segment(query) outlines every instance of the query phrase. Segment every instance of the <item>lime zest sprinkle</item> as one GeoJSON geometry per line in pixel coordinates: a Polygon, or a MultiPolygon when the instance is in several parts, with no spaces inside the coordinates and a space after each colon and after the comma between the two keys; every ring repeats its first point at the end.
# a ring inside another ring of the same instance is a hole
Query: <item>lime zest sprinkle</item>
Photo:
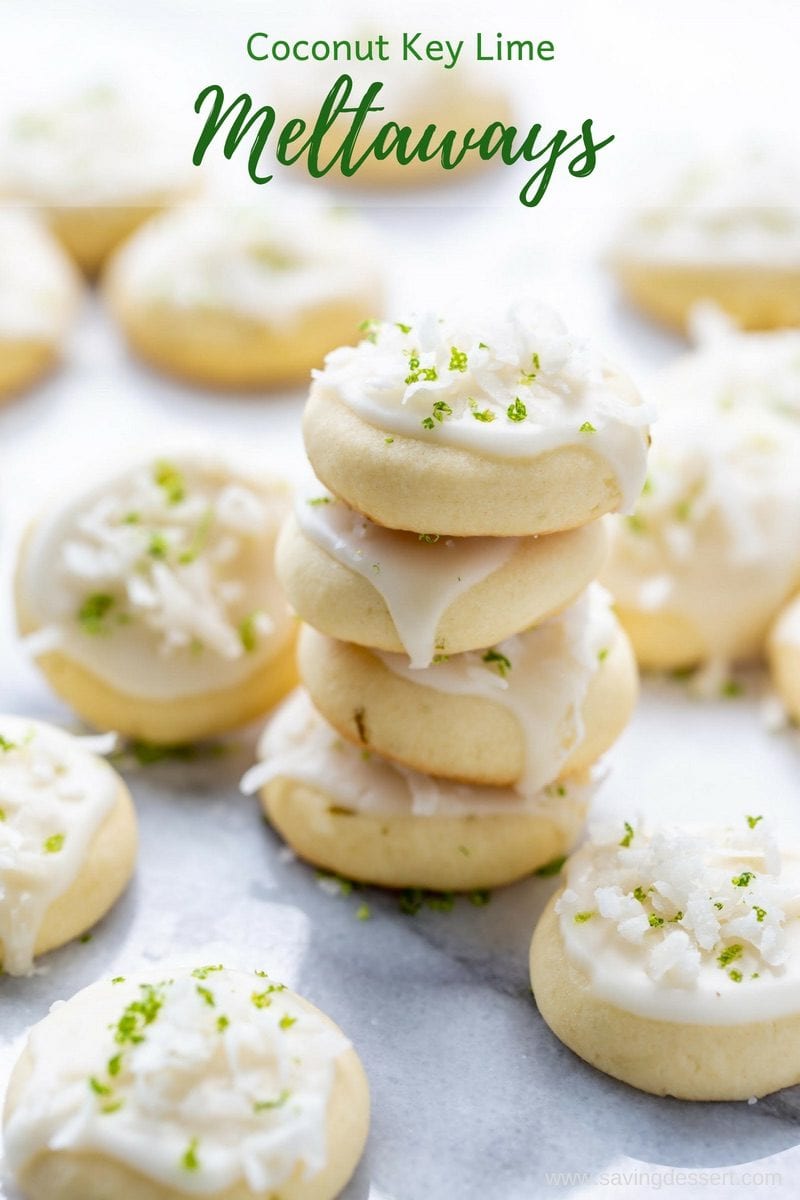
{"type": "Polygon", "coordinates": [[[620,840],[619,845],[624,848],[629,848],[635,835],[632,825],[628,821],[624,821],[624,828],[625,832],[623,838],[620,840]]]}
{"type": "Polygon", "coordinates": [[[154,482],[163,489],[168,505],[173,506],[179,504],[185,499],[186,493],[185,479],[181,471],[173,464],[165,460],[158,460],[155,464],[153,474],[154,482]]]}
{"type": "Polygon", "coordinates": [[[526,406],[519,397],[516,397],[512,404],[507,407],[507,415],[508,419],[514,422],[520,422],[525,420],[527,416],[527,410],[526,406]]]}
{"type": "Polygon", "coordinates": [[[43,844],[44,853],[51,854],[59,853],[62,849],[65,841],[65,834],[61,833],[56,833],[48,837],[43,844]]]}
{"type": "Polygon", "coordinates": [[[199,1139],[196,1137],[192,1137],[180,1161],[181,1168],[188,1172],[196,1172],[200,1170],[200,1162],[197,1152],[199,1145],[199,1139]]]}
{"type": "Polygon", "coordinates": [[[574,914],[574,922],[578,924],[583,924],[590,920],[596,913],[592,910],[581,911],[574,914]]]}
{"type": "Polygon", "coordinates": [[[597,432],[596,427],[592,423],[587,420],[583,422],[579,429],[580,433],[588,434],[592,434],[597,432]]]}

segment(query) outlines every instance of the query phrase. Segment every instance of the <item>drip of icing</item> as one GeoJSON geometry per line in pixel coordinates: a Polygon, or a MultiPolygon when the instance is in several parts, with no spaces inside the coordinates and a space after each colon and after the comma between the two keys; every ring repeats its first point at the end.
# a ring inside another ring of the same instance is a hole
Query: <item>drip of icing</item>
{"type": "Polygon", "coordinates": [[[800,1001],[800,853],[795,848],[781,854],[760,818],[750,817],[734,829],[664,828],[652,831],[628,824],[597,834],[570,859],[565,889],[556,905],[566,954],[588,975],[593,993],[617,1007],[651,1019],[682,1023],[741,1024],[798,1014],[800,1001]]]}
{"type": "Polygon", "coordinates": [[[241,786],[246,795],[255,792],[273,779],[287,778],[307,784],[332,797],[341,806],[362,813],[379,815],[456,817],[468,815],[483,817],[513,813],[541,813],[559,826],[570,839],[577,838],[593,788],[592,784],[563,783],[526,796],[511,788],[472,786],[435,778],[389,763],[373,753],[365,757],[359,749],[343,741],[315,710],[305,692],[298,690],[282,705],[265,730],[257,750],[261,761],[244,776],[241,786]]]}
{"type": "Polygon", "coordinates": [[[676,262],[786,267],[795,265],[800,255],[800,176],[795,163],[762,150],[738,154],[716,161],[706,162],[685,173],[665,205],[663,198],[640,212],[620,248],[623,257],[635,256],[649,262],[676,262]]]}
{"type": "Polygon", "coordinates": [[[286,504],[284,495],[215,457],[181,454],[168,461],[139,464],[77,496],[42,519],[31,534],[20,577],[24,611],[39,627],[30,639],[39,652],[55,648],[109,683],[137,696],[168,699],[238,684],[277,652],[291,629],[291,618],[271,566],[274,541],[286,504]]]}
{"type": "Polygon", "coordinates": [[[607,593],[595,583],[571,607],[530,630],[510,638],[488,650],[461,653],[431,667],[423,680],[407,667],[401,655],[371,651],[394,674],[446,694],[478,696],[508,709],[519,723],[525,742],[525,766],[516,788],[522,795],[533,794],[557,778],[562,767],[585,735],[581,709],[591,681],[599,667],[601,653],[608,650],[618,630],[607,593]]]}
{"type": "Polygon", "coordinates": [[[102,83],[43,107],[16,113],[8,123],[2,142],[2,183],[8,192],[48,204],[96,205],[154,200],[168,192],[186,189],[191,183],[190,170],[176,151],[180,130],[168,127],[163,106],[154,114],[147,96],[135,98],[102,83]]]}
{"type": "Polygon", "coordinates": [[[198,309],[232,311],[247,319],[289,326],[313,307],[361,297],[378,289],[377,252],[374,239],[359,220],[305,200],[283,201],[273,196],[268,207],[235,209],[193,205],[167,212],[148,223],[121,254],[117,266],[126,292],[135,303],[164,304],[187,311],[198,309]]]}
{"type": "Polygon", "coordinates": [[[183,1194],[216,1195],[244,1185],[256,1195],[274,1194],[301,1163],[303,1178],[311,1179],[325,1166],[327,1110],[338,1058],[350,1045],[341,1033],[293,994],[260,973],[252,974],[212,966],[168,981],[145,985],[134,980],[93,986],[51,1012],[31,1033],[32,1069],[5,1130],[5,1155],[16,1173],[44,1150],[90,1151],[123,1163],[137,1172],[183,1194]],[[119,1023],[131,1003],[142,1000],[152,1020],[133,1015],[134,1042],[119,1023]]]}
{"type": "Polygon", "coordinates": [[[119,784],[114,772],[76,738],[43,723],[4,715],[0,719],[0,945],[3,971],[16,976],[31,971],[37,937],[48,909],[72,885],[82,869],[92,839],[115,802],[119,784]]]}
{"type": "Polygon", "coordinates": [[[72,268],[48,233],[23,212],[6,210],[0,213],[0,339],[29,338],[51,342],[58,341],[66,329],[78,299],[78,285],[72,268]]]}
{"type": "Polygon", "coordinates": [[[800,542],[800,495],[795,484],[800,466],[800,334],[730,336],[692,355],[663,376],[660,391],[662,417],[655,431],[648,483],[632,518],[615,526],[612,551],[602,578],[622,607],[653,612],[664,611],[684,617],[702,634],[709,659],[725,660],[741,653],[744,644],[751,654],[759,648],[770,620],[800,582],[796,557],[788,550],[800,542]]]}
{"type": "Polygon", "coordinates": [[[653,414],[588,345],[571,337],[557,315],[542,306],[525,303],[512,308],[505,317],[448,321],[427,314],[406,324],[375,322],[366,339],[355,347],[341,347],[326,357],[324,370],[315,372],[315,388],[324,390],[376,427],[438,445],[458,447],[492,458],[531,458],[568,445],[589,449],[606,462],[616,478],[625,511],[634,504],[644,482],[646,467],[646,426],[653,414]]]}
{"type": "Polygon", "coordinates": [[[444,614],[457,599],[505,564],[520,544],[517,538],[441,538],[431,544],[417,535],[383,528],[330,497],[321,490],[296,497],[295,517],[303,533],[343,565],[367,579],[384,600],[402,644],[415,670],[430,666],[436,652],[436,632],[444,614]]]}

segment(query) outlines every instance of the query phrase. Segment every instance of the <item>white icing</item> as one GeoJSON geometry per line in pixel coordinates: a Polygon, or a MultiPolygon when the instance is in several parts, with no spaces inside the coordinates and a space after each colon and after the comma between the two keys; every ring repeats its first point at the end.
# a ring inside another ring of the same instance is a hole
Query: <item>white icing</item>
{"type": "Polygon", "coordinates": [[[594,837],[569,860],[565,890],[555,906],[566,953],[588,976],[593,994],[619,1008],[652,1019],[695,1024],[742,1024],[796,1015],[800,1009],[800,852],[796,847],[780,851],[761,820],[742,818],[735,828],[678,827],[649,830],[636,824],[616,827],[594,837]]]}
{"type": "Polygon", "coordinates": [[[315,387],[343,402],[376,427],[438,445],[453,446],[498,459],[526,459],[569,445],[585,446],[605,460],[616,479],[626,511],[634,504],[646,476],[646,426],[652,415],[650,409],[622,394],[619,382],[603,359],[586,344],[570,336],[559,317],[546,307],[526,302],[511,308],[505,316],[445,320],[430,314],[408,320],[409,333],[395,323],[376,323],[370,335],[356,347],[341,347],[327,356],[324,369],[315,373],[315,387]],[[487,414],[491,420],[478,420],[474,413],[487,414]],[[467,357],[455,360],[453,348],[467,357]],[[509,418],[510,405],[519,420],[509,418]]]}
{"type": "Polygon", "coordinates": [[[142,986],[137,980],[98,984],[55,1008],[30,1034],[32,1069],[5,1130],[5,1156],[16,1173],[44,1150],[90,1151],[125,1164],[137,1172],[183,1194],[210,1195],[245,1186],[258,1195],[273,1195],[301,1163],[303,1177],[310,1180],[327,1164],[326,1119],[337,1059],[350,1045],[342,1034],[290,992],[263,977],[238,971],[200,968],[197,972],[142,986]],[[142,998],[156,1017],[146,1025],[139,1016],[134,1031],[141,1041],[117,1040],[116,1031],[127,1005],[142,998]],[[114,1075],[108,1065],[119,1054],[119,1068],[114,1075]],[[218,1028],[219,1017],[228,1018],[224,1029],[218,1028]]]}
{"type": "Polygon", "coordinates": [[[350,299],[363,303],[378,290],[377,253],[373,237],[360,220],[307,200],[271,195],[265,206],[240,208],[194,204],[162,214],[144,226],[122,252],[117,265],[120,282],[131,302],[164,305],[184,310],[205,309],[237,313],[246,318],[288,326],[315,307],[350,299]]]}
{"type": "Polygon", "coordinates": [[[665,611],[687,618],[703,637],[709,658],[726,659],[740,655],[743,644],[757,650],[772,617],[800,582],[800,567],[792,548],[800,543],[800,493],[796,487],[800,464],[800,334],[789,332],[764,335],[739,335],[718,339],[665,373],[655,391],[663,415],[654,429],[648,484],[632,518],[615,524],[612,551],[602,578],[622,607],[652,612],[665,611]]]}
{"type": "Polygon", "coordinates": [[[74,271],[47,231],[24,212],[5,209],[0,212],[0,341],[29,338],[50,343],[58,343],[66,331],[78,301],[79,290],[74,271]]]}
{"type": "Polygon", "coordinates": [[[720,265],[796,269],[800,258],[800,171],[790,157],[774,155],[765,150],[755,150],[697,164],[680,178],[671,195],[640,211],[620,248],[621,255],[656,263],[684,263],[691,266],[720,265]]]}
{"type": "Polygon", "coordinates": [[[507,708],[517,720],[525,741],[525,765],[516,787],[521,794],[533,794],[557,778],[561,769],[585,735],[581,709],[590,684],[600,665],[600,656],[610,648],[618,629],[607,592],[593,584],[573,606],[533,628],[506,640],[489,650],[460,653],[434,665],[421,677],[408,667],[401,655],[371,651],[392,673],[438,692],[479,697],[507,708]]]}
{"type": "Polygon", "coordinates": [[[457,817],[471,815],[483,817],[513,813],[538,813],[556,823],[570,840],[578,836],[594,785],[565,782],[526,796],[510,788],[483,787],[456,783],[426,775],[388,762],[371,752],[365,753],[342,739],[314,709],[306,692],[298,690],[282,705],[267,726],[257,749],[261,761],[244,776],[241,787],[248,795],[275,779],[289,778],[318,789],[343,808],[378,816],[457,817]]]}
{"type": "Polygon", "coordinates": [[[437,651],[436,632],[444,614],[457,599],[505,564],[520,544],[518,538],[460,538],[442,537],[431,543],[415,534],[385,529],[331,497],[321,487],[296,496],[295,513],[298,524],[305,535],[343,565],[368,580],[383,599],[413,668],[421,669],[430,665],[437,651]]]}
{"type": "Polygon", "coordinates": [[[37,522],[26,549],[20,575],[22,607],[39,629],[31,641],[37,653],[55,648],[125,694],[168,700],[234,686],[265,666],[285,642],[293,622],[271,565],[275,536],[287,504],[283,491],[261,482],[233,464],[206,455],[185,453],[137,464],[69,499],[37,522]],[[104,597],[96,621],[85,617],[95,597],[104,597]],[[170,491],[170,470],[175,470],[179,495],[170,491]]]}
{"type": "Polygon", "coordinates": [[[0,958],[4,972],[18,976],[31,971],[37,937],[48,909],[74,882],[84,865],[91,841],[117,798],[119,782],[113,771],[77,738],[45,724],[19,717],[0,715],[0,958]]]}
{"type": "Polygon", "coordinates": [[[0,148],[0,183],[13,194],[42,203],[69,206],[144,203],[187,188],[195,178],[188,153],[180,155],[180,141],[161,107],[157,111],[146,93],[137,97],[127,89],[123,92],[110,85],[99,84],[40,107],[15,113],[8,121],[0,148]]]}

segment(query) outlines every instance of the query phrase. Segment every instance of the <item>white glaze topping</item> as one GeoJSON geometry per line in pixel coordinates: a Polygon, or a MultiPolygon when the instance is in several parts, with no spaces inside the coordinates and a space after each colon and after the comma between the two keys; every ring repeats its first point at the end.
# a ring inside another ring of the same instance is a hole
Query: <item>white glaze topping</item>
{"type": "Polygon", "coordinates": [[[430,665],[437,651],[436,632],[444,614],[457,599],[504,565],[519,546],[518,538],[462,538],[440,537],[433,542],[413,533],[385,529],[335,499],[320,487],[297,495],[295,503],[295,517],[303,533],[340,563],[368,580],[383,599],[413,668],[421,669],[430,665]]]}
{"type": "Polygon", "coordinates": [[[189,154],[181,156],[181,142],[162,108],[156,109],[146,93],[140,97],[106,84],[98,84],[34,109],[17,112],[8,120],[0,148],[0,182],[5,190],[26,199],[48,204],[74,206],[148,202],[188,188],[194,181],[196,170],[191,166],[189,154]]]}
{"type": "Polygon", "coordinates": [[[304,1176],[311,1179],[327,1163],[326,1119],[337,1059],[350,1045],[341,1033],[319,1014],[261,972],[250,974],[214,966],[149,984],[134,980],[97,984],[55,1008],[31,1033],[32,1069],[5,1130],[5,1155],[16,1173],[44,1149],[93,1152],[122,1163],[165,1186],[190,1195],[211,1195],[245,1184],[257,1195],[272,1195],[302,1162],[304,1176]]]}
{"type": "Polygon", "coordinates": [[[530,630],[510,638],[489,649],[457,654],[433,665],[422,677],[409,668],[401,655],[371,651],[393,674],[443,693],[480,697],[508,709],[520,725],[525,745],[525,768],[516,788],[523,795],[533,794],[557,778],[561,769],[585,735],[581,709],[591,682],[619,630],[607,593],[595,583],[573,605],[530,630]]]}
{"type": "Polygon", "coordinates": [[[79,286],[74,270],[47,230],[25,212],[6,208],[0,211],[0,340],[29,339],[57,343],[66,331],[78,302],[79,286]]]}
{"type": "Polygon", "coordinates": [[[0,963],[7,974],[20,975],[31,971],[37,937],[47,910],[74,882],[84,865],[91,840],[116,801],[120,782],[111,768],[78,739],[49,725],[19,717],[0,715],[0,963]]]}
{"type": "Polygon", "coordinates": [[[654,431],[647,485],[633,516],[614,525],[611,556],[601,577],[622,607],[652,612],[665,611],[687,618],[705,640],[709,659],[723,660],[757,650],[771,619],[800,581],[800,569],[792,548],[800,543],[800,495],[796,486],[800,464],[800,334],[790,333],[724,336],[667,371],[655,391],[663,414],[654,431]]]}
{"type": "Polygon", "coordinates": [[[623,823],[596,835],[569,860],[565,890],[555,905],[567,955],[588,975],[593,993],[618,1007],[645,1017],[681,1023],[739,1024],[797,1014],[800,1009],[800,854],[796,847],[781,852],[759,814],[741,818],[735,828],[666,827],[650,830],[636,823],[623,823]]]}
{"type": "Polygon", "coordinates": [[[680,178],[665,203],[662,193],[657,202],[641,210],[618,249],[621,256],[653,262],[786,268],[796,269],[800,256],[800,173],[790,157],[755,149],[696,164],[680,178]]]}
{"type": "Polygon", "coordinates": [[[260,481],[232,463],[203,454],[185,453],[138,464],[78,494],[40,519],[29,538],[19,574],[23,610],[39,630],[29,640],[33,654],[56,649],[125,693],[161,700],[206,692],[239,684],[268,662],[285,642],[293,622],[274,573],[272,561],[276,532],[288,502],[283,488],[260,481]]]}
{"type": "Polygon", "coordinates": [[[373,426],[436,445],[459,447],[490,458],[530,459],[553,449],[574,445],[588,448],[606,462],[615,475],[625,510],[633,506],[644,482],[646,466],[646,425],[653,415],[589,345],[571,336],[555,312],[527,301],[511,308],[506,315],[446,320],[430,314],[401,323],[374,322],[359,346],[338,348],[327,357],[324,369],[315,373],[314,387],[340,400],[373,426]]]}
{"type": "Polygon", "coordinates": [[[253,320],[289,325],[314,307],[349,300],[370,304],[378,288],[377,251],[370,230],[354,217],[309,200],[270,194],[261,208],[192,204],[160,215],[143,227],[121,252],[115,269],[129,301],[188,310],[199,309],[232,312],[253,320]]]}
{"type": "Polygon", "coordinates": [[[466,785],[425,775],[386,761],[343,741],[314,708],[306,692],[298,690],[283,703],[264,731],[257,751],[261,760],[242,780],[242,790],[249,795],[274,779],[286,778],[302,782],[328,795],[340,807],[378,816],[433,816],[456,817],[471,815],[483,817],[513,813],[538,813],[556,823],[571,840],[578,836],[594,786],[589,783],[579,785],[571,780],[523,797],[514,789],[466,785]]]}

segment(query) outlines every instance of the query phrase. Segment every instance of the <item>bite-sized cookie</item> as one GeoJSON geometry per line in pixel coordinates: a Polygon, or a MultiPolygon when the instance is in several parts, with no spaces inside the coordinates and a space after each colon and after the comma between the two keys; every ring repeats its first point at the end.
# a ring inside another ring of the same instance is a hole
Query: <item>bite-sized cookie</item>
{"type": "Polygon", "coordinates": [[[762,151],[694,165],[678,182],[673,193],[636,213],[613,253],[613,264],[620,283],[633,302],[653,317],[682,329],[696,301],[713,300],[746,329],[767,329],[800,324],[800,179],[795,163],[762,151]]]}
{"type": "Polygon", "coordinates": [[[24,540],[17,569],[16,592],[18,625],[52,686],[81,716],[97,726],[165,745],[220,733],[263,713],[293,685],[295,625],[273,570],[274,543],[289,502],[286,487],[251,473],[243,464],[195,451],[139,462],[61,500],[40,516],[24,540]]]}
{"type": "Polygon", "coordinates": [[[65,337],[71,325],[79,302],[80,286],[72,265],[44,227],[20,209],[0,209],[0,404],[8,396],[26,388],[51,369],[60,356],[65,337]]]}
{"type": "Polygon", "coordinates": [[[34,957],[67,943],[93,926],[109,910],[127,886],[134,869],[137,849],[136,819],[128,790],[116,772],[93,751],[97,739],[76,738],[48,724],[21,717],[0,715],[0,968],[9,975],[25,975],[32,970],[34,957]]]}
{"type": "Polygon", "coordinates": [[[92,985],[53,1009],[32,1031],[10,1079],[4,1114],[4,1158],[26,1200],[179,1200],[188,1195],[227,1200],[334,1200],[352,1174],[364,1149],[369,1123],[369,1091],[363,1068],[351,1044],[327,1016],[261,971],[245,972],[213,965],[178,972],[152,982],[121,978],[92,985]]]}
{"type": "Polygon", "coordinates": [[[528,795],[554,780],[586,769],[619,737],[631,714],[637,694],[637,669],[629,642],[610,610],[608,597],[596,585],[564,613],[488,649],[442,657],[423,672],[409,667],[405,657],[339,642],[304,625],[297,647],[300,677],[323,716],[348,740],[416,770],[472,784],[518,787],[528,795]]]}
{"type": "Polygon", "coordinates": [[[786,710],[793,721],[800,722],[800,597],[795,597],[781,613],[770,631],[767,642],[767,656],[771,677],[786,710]]]}
{"type": "Polygon", "coordinates": [[[346,877],[390,888],[414,887],[460,891],[506,885],[567,852],[578,836],[594,788],[588,777],[564,780],[525,797],[510,788],[475,787],[430,777],[389,763],[367,749],[359,749],[342,740],[313,707],[305,691],[299,691],[285,701],[267,727],[259,745],[260,762],[242,781],[245,792],[260,791],[266,817],[300,857],[346,877]]]}
{"type": "Polygon", "coordinates": [[[414,668],[426,668],[436,655],[486,647],[531,626],[570,604],[600,571],[606,557],[607,535],[602,520],[561,534],[524,538],[438,538],[382,528],[318,488],[296,496],[294,511],[281,530],[276,551],[276,569],[290,602],[301,618],[320,631],[337,639],[392,652],[406,652],[414,668]]]}
{"type": "Polygon", "coordinates": [[[617,609],[643,668],[678,668],[703,662],[745,659],[761,653],[770,622],[800,584],[800,492],[797,485],[800,461],[800,334],[790,333],[728,337],[691,355],[665,372],[654,392],[663,413],[655,429],[646,488],[632,517],[614,523],[611,554],[601,577],[615,597],[617,609]]]}
{"type": "Polygon", "coordinates": [[[404,323],[374,322],[359,346],[337,348],[315,376],[303,421],[307,454],[318,478],[341,500],[381,525],[431,535],[510,537],[564,531],[635,503],[645,479],[649,413],[629,380],[583,343],[571,337],[558,317],[548,309],[527,303],[516,306],[501,318],[447,320],[430,315],[404,323]]]}
{"type": "Polygon", "coordinates": [[[747,816],[734,828],[667,827],[651,830],[627,822],[591,840],[569,860],[564,890],[550,902],[536,929],[531,946],[531,979],[539,1011],[556,1036],[583,1059],[607,1073],[647,1092],[695,1100],[743,1100],[800,1082],[796,1045],[800,1032],[800,858],[797,847],[780,851],[758,816],[747,816]]]}
{"type": "Polygon", "coordinates": [[[370,230],[357,218],[309,201],[270,195],[261,207],[191,205],[167,213],[147,224],[112,260],[106,283],[110,303],[132,348],[156,367],[203,385],[251,388],[303,381],[333,347],[357,340],[364,315],[381,307],[381,289],[377,250],[370,230]]]}

